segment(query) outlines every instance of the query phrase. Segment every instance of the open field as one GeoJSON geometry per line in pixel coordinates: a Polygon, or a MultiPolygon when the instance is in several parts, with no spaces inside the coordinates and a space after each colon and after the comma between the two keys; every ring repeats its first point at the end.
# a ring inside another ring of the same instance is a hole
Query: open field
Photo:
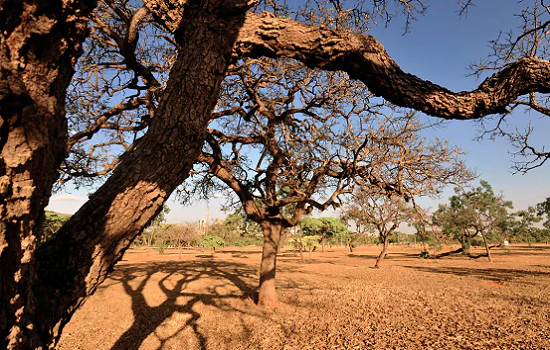
{"type": "Polygon", "coordinates": [[[224,248],[212,259],[207,251],[185,250],[182,254],[169,250],[163,256],[152,250],[129,250],[103,285],[75,315],[65,329],[59,348],[64,349],[322,349],[550,349],[550,245],[531,246],[511,246],[509,251],[494,249],[494,263],[490,264],[483,258],[450,257],[438,260],[424,260],[417,258],[419,247],[390,246],[388,258],[380,269],[372,269],[379,247],[360,247],[351,254],[339,247],[324,253],[316,252],[304,263],[290,251],[283,251],[278,260],[278,286],[280,307],[272,312],[256,307],[253,299],[261,248],[224,248]]]}

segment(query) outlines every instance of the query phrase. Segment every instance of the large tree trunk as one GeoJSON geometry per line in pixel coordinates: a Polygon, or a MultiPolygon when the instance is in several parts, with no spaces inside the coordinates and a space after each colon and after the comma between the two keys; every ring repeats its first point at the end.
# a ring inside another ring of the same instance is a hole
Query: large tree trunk
{"type": "Polygon", "coordinates": [[[93,293],[125,251],[135,237],[160,210],[168,197],[186,177],[203,145],[206,126],[217,99],[217,93],[230,59],[231,51],[239,29],[244,19],[245,7],[223,11],[215,3],[207,4],[197,1],[187,4],[182,28],[175,35],[182,48],[181,53],[173,67],[167,87],[149,129],[133,151],[124,155],[119,165],[107,181],[55,236],[36,250],[35,282],[31,289],[34,296],[32,308],[21,309],[17,316],[23,321],[8,320],[7,326],[11,328],[23,324],[19,333],[10,336],[14,348],[27,349],[46,346],[59,338],[62,329],[76,309],[93,293]]]}
{"type": "Polygon", "coordinates": [[[276,290],[275,276],[276,274],[276,266],[277,248],[279,244],[281,235],[283,228],[280,222],[264,221],[261,225],[264,236],[264,240],[260,270],[260,282],[258,298],[258,304],[262,306],[272,308],[278,306],[278,300],[276,290]]]}
{"type": "Polygon", "coordinates": [[[84,1],[9,1],[0,2],[0,268],[0,349],[21,348],[30,349],[40,345],[32,329],[36,324],[26,316],[34,311],[37,305],[32,296],[31,286],[34,274],[34,253],[42,235],[43,210],[48,203],[52,186],[58,176],[57,169],[66,154],[66,142],[65,93],[74,72],[74,65],[81,52],[81,44],[87,34],[87,23],[95,2],[90,0],[84,1]]]}
{"type": "Polygon", "coordinates": [[[386,255],[387,255],[387,251],[389,243],[389,238],[386,236],[380,236],[383,246],[382,250],[379,255],[377,259],[374,267],[377,268],[379,268],[383,259],[385,259],[386,255]]]}

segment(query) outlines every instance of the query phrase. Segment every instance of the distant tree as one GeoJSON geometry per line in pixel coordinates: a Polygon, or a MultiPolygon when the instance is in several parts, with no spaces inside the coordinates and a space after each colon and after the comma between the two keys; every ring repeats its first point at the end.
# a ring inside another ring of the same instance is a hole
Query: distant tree
{"type": "Polygon", "coordinates": [[[416,241],[422,243],[421,257],[429,257],[430,255],[426,247],[426,243],[427,244],[433,247],[434,239],[436,239],[430,215],[428,211],[418,206],[411,212],[410,219],[408,224],[414,228],[415,230],[414,236],[416,241]]]}
{"type": "Polygon", "coordinates": [[[211,249],[213,250],[212,255],[213,258],[215,256],[216,248],[222,247],[226,245],[226,243],[221,237],[215,236],[205,236],[199,241],[199,245],[204,248],[207,249],[211,249]]]}
{"type": "Polygon", "coordinates": [[[40,238],[40,242],[43,243],[51,237],[70,219],[71,215],[69,214],[64,214],[58,213],[51,211],[45,211],[45,219],[43,227],[43,233],[40,238]]]}
{"type": "Polygon", "coordinates": [[[164,224],[166,220],[166,216],[170,211],[170,207],[163,205],[162,209],[156,217],[149,222],[144,231],[139,234],[137,238],[144,246],[149,248],[153,246],[158,234],[164,232],[163,224],[164,224]]]}
{"type": "Polygon", "coordinates": [[[165,233],[168,237],[170,245],[180,249],[180,253],[184,247],[190,247],[197,244],[199,237],[198,232],[198,228],[196,223],[187,222],[187,223],[168,226],[165,233]]]}
{"type": "Polygon", "coordinates": [[[390,195],[377,189],[371,189],[359,186],[353,194],[353,198],[345,209],[348,215],[370,229],[377,232],[382,245],[382,249],[375,263],[375,268],[379,268],[383,259],[386,257],[391,235],[395,233],[396,229],[404,222],[410,220],[412,208],[410,203],[406,202],[403,197],[395,195],[390,195]]]}
{"type": "Polygon", "coordinates": [[[228,245],[241,245],[260,244],[263,236],[260,226],[246,215],[241,207],[237,207],[234,211],[228,214],[223,221],[219,220],[210,225],[209,230],[209,235],[218,236],[225,240],[228,245]]]}
{"type": "Polygon", "coordinates": [[[162,205],[162,209],[154,219],[152,219],[148,226],[149,227],[156,228],[154,227],[159,227],[164,223],[166,222],[166,217],[168,213],[169,215],[170,209],[167,205],[162,205]]]}
{"type": "Polygon", "coordinates": [[[449,199],[450,203],[445,205],[441,205],[434,215],[434,223],[438,224],[446,235],[454,237],[460,241],[464,252],[468,252],[471,239],[479,235],[483,240],[488,260],[492,262],[489,245],[489,241],[500,241],[508,228],[509,216],[508,209],[513,208],[511,201],[506,201],[502,194],[495,194],[491,186],[487,181],[481,180],[479,186],[467,191],[460,188],[455,189],[456,194],[449,199]]]}
{"type": "Polygon", "coordinates": [[[332,217],[324,217],[316,218],[308,216],[303,218],[300,223],[301,232],[302,232],[304,236],[318,236],[322,251],[323,253],[325,250],[325,245],[327,241],[340,240],[348,241],[351,234],[348,229],[346,224],[340,219],[332,217]]]}
{"type": "Polygon", "coordinates": [[[208,130],[205,147],[198,159],[202,165],[195,168],[194,177],[183,188],[193,194],[196,189],[202,193],[209,183],[214,189],[224,185],[232,190],[236,196],[229,196],[230,205],[243,208],[247,216],[261,227],[264,235],[264,242],[260,272],[259,303],[268,306],[277,305],[275,285],[276,257],[283,230],[297,225],[303,217],[316,209],[322,211],[330,207],[340,207],[345,194],[350,194],[357,183],[375,187],[387,193],[398,193],[403,196],[414,196],[422,186],[431,187],[433,182],[453,182],[468,173],[460,159],[461,151],[442,141],[428,142],[418,134],[428,126],[421,123],[413,114],[399,110],[377,99],[344,75],[310,70],[293,61],[249,60],[234,66],[224,85],[222,97],[208,130]],[[411,186],[415,178],[422,178],[422,185],[411,186]]]}
{"type": "Polygon", "coordinates": [[[540,212],[534,206],[529,206],[527,209],[518,211],[512,214],[509,226],[509,239],[514,242],[525,242],[530,245],[533,243],[543,243],[547,241],[549,237],[548,232],[548,228],[544,227],[537,227],[537,224],[543,220],[543,216],[539,215],[540,212]]]}
{"type": "Polygon", "coordinates": [[[543,225],[547,230],[550,230],[550,198],[549,196],[546,200],[536,205],[537,215],[542,218],[545,218],[543,225]]]}
{"type": "Polygon", "coordinates": [[[449,204],[440,204],[438,209],[435,212],[432,219],[434,225],[441,229],[442,234],[453,239],[455,239],[462,245],[459,251],[468,256],[470,251],[471,239],[478,234],[469,226],[469,218],[460,201],[458,196],[452,196],[449,204]]]}
{"type": "Polygon", "coordinates": [[[308,256],[310,260],[311,258],[311,252],[315,250],[320,244],[321,239],[322,241],[322,236],[318,235],[308,235],[306,236],[302,236],[301,239],[301,243],[308,251],[308,256]]]}

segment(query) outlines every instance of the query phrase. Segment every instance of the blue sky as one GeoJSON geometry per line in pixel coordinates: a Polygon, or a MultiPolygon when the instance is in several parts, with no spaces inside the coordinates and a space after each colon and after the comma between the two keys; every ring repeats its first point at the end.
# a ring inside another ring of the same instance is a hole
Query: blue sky
{"type": "MultiPolygon", "coordinates": [[[[387,28],[381,27],[372,28],[371,32],[386,48],[388,52],[405,71],[434,82],[455,91],[474,89],[481,82],[474,77],[467,76],[470,72],[468,68],[469,64],[487,56],[490,51],[488,42],[498,36],[499,32],[517,28],[520,23],[514,16],[527,4],[532,4],[529,0],[519,4],[515,1],[509,0],[496,1],[478,0],[475,7],[471,7],[466,17],[459,18],[456,13],[457,5],[453,0],[430,1],[428,12],[413,23],[410,32],[403,36],[403,22],[398,19],[387,28]]],[[[481,178],[488,180],[497,193],[502,191],[507,199],[512,200],[516,209],[522,209],[539,202],[550,196],[550,185],[548,181],[550,170],[550,164],[533,170],[524,175],[511,173],[512,156],[508,153],[513,150],[505,139],[476,141],[474,139],[478,133],[478,126],[475,122],[451,121],[446,127],[427,132],[428,137],[439,137],[459,146],[467,153],[465,157],[467,164],[472,168],[476,169],[481,178]]],[[[209,204],[202,202],[184,208],[171,198],[168,203],[171,208],[168,218],[168,222],[180,222],[199,219],[205,215],[207,206],[210,206],[210,218],[225,216],[219,210],[222,199],[212,199],[209,204]]],[[[56,194],[52,197],[48,209],[66,213],[73,213],[85,202],[87,189],[77,191],[69,186],[66,192],[56,194]]],[[[524,127],[529,119],[537,128],[535,142],[543,143],[550,128],[550,120],[544,120],[534,115],[525,115],[517,112],[510,120],[519,127],[524,127]]],[[[449,187],[441,200],[423,200],[419,202],[425,206],[434,207],[454,192],[449,187]]]]}

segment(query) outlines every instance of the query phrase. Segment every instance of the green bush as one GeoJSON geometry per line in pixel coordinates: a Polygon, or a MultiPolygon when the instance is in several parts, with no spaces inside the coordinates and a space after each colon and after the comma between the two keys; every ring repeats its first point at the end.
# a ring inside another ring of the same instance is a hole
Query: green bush
{"type": "Polygon", "coordinates": [[[237,247],[254,246],[262,245],[263,243],[263,238],[251,237],[243,237],[233,242],[233,245],[237,247]]]}
{"type": "Polygon", "coordinates": [[[164,254],[164,251],[167,245],[166,244],[164,241],[158,241],[157,243],[156,241],[156,246],[158,250],[159,254],[164,254]]]}
{"type": "Polygon", "coordinates": [[[40,237],[40,243],[43,243],[53,236],[66,222],[70,219],[71,215],[58,213],[51,211],[45,211],[45,221],[43,225],[43,231],[40,237]]]}
{"type": "Polygon", "coordinates": [[[207,249],[214,249],[214,250],[218,247],[222,247],[226,245],[226,242],[221,237],[215,236],[206,236],[200,240],[199,245],[204,248],[207,249]]]}
{"type": "Polygon", "coordinates": [[[484,243],[483,239],[479,237],[476,237],[471,239],[470,243],[472,247],[484,247],[484,243]]]}

